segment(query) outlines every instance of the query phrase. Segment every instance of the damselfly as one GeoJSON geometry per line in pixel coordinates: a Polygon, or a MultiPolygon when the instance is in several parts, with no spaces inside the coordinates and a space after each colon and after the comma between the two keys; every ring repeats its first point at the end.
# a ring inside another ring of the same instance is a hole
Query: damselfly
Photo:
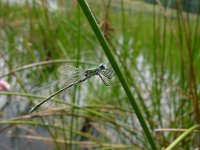
{"type": "Polygon", "coordinates": [[[67,65],[63,65],[58,68],[59,74],[60,72],[63,76],[64,75],[69,78],[71,78],[67,80],[71,80],[74,81],[70,84],[59,90],[48,97],[41,102],[34,106],[30,111],[30,113],[34,112],[34,111],[47,101],[49,100],[56,95],[77,84],[82,82],[94,76],[99,76],[103,83],[107,86],[111,85],[109,83],[105,81],[103,77],[107,77],[105,78],[110,79],[115,75],[115,73],[111,66],[107,68],[105,65],[101,64],[99,66],[93,69],[89,69],[85,70],[80,69],[67,65]]]}

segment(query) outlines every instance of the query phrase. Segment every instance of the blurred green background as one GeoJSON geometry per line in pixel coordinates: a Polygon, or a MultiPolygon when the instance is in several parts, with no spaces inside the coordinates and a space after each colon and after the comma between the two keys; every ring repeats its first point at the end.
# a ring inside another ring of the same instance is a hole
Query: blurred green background
{"type": "MultiPolygon", "coordinates": [[[[65,100],[57,96],[53,99],[57,101],[44,106],[35,114],[28,114],[29,110],[36,104],[54,91],[48,88],[35,93],[30,92],[31,88],[44,83],[62,79],[57,70],[60,65],[65,64],[84,69],[97,66],[102,63],[110,65],[88,22],[76,0],[28,0],[17,1],[0,0],[0,80],[6,81],[11,87],[10,91],[2,91],[0,97],[0,149],[40,149],[44,148],[51,149],[151,149],[139,122],[124,92],[119,84],[107,87],[99,79],[95,77],[67,91],[65,100]]],[[[154,139],[159,149],[167,147],[186,129],[200,123],[199,109],[200,73],[200,31],[199,24],[200,4],[199,0],[186,1],[182,0],[156,0],[141,0],[137,1],[131,0],[88,0],[89,5],[103,33],[107,40],[128,84],[151,131],[154,139]]],[[[177,149],[194,149],[199,147],[199,131],[191,133],[177,144],[177,149]]]]}

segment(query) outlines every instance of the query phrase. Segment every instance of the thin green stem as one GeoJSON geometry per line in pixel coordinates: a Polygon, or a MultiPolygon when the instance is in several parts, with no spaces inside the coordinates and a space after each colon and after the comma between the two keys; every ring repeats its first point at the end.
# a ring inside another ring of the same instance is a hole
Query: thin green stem
{"type": "Polygon", "coordinates": [[[175,146],[179,145],[177,144],[179,143],[190,134],[195,130],[195,129],[200,128],[200,125],[195,125],[193,126],[180,135],[179,137],[166,148],[166,150],[171,150],[175,148],[175,146]]]}
{"type": "Polygon", "coordinates": [[[150,131],[139,108],[137,103],[131,92],[131,91],[121,71],[117,62],[114,57],[108,44],[105,38],[101,32],[97,22],[90,9],[89,6],[85,0],[78,0],[79,5],[81,6],[82,10],[84,13],[94,32],[106,55],[114,70],[122,85],[132,106],[143,129],[148,140],[150,144],[152,149],[155,150],[157,149],[156,145],[154,141],[150,131]]]}

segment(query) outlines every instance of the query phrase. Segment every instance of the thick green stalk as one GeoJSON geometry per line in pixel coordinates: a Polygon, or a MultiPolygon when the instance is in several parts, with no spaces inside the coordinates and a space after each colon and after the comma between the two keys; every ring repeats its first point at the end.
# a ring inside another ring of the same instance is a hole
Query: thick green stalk
{"type": "Polygon", "coordinates": [[[114,70],[122,85],[125,91],[132,106],[142,127],[149,142],[153,150],[156,150],[157,148],[150,131],[147,125],[135,99],[132,94],[130,89],[117,63],[105,38],[101,32],[97,22],[90,9],[89,6],[85,0],[78,0],[78,2],[81,7],[81,8],[85,15],[93,30],[96,35],[97,38],[105,53],[110,63],[114,70]]]}

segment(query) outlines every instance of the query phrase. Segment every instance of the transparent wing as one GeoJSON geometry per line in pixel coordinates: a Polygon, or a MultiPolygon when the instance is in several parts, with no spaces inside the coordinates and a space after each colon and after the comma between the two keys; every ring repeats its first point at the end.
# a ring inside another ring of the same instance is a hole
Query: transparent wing
{"type": "MultiPolygon", "coordinates": [[[[59,80],[50,81],[36,86],[34,86],[28,91],[31,93],[35,93],[39,92],[39,93],[44,90],[47,89],[53,88],[54,89],[57,87],[58,88],[62,88],[62,87],[77,81],[83,77],[84,77],[84,74],[77,73],[77,74],[72,75],[69,77],[65,76],[61,76],[61,79],[59,80]]],[[[56,90],[52,90],[54,91],[56,90]]]]}
{"type": "MultiPolygon", "coordinates": [[[[43,95],[47,97],[54,93],[65,86],[69,85],[70,84],[79,80],[85,76],[85,72],[81,69],[76,68],[65,64],[66,65],[63,65],[58,68],[58,71],[61,75],[58,77],[61,79],[52,81],[36,86],[35,86],[31,89],[31,93],[36,93],[40,95],[43,95]]],[[[57,94],[55,97],[59,97],[61,99],[66,99],[71,96],[71,89],[66,89],[68,90],[62,91],[63,92],[57,94]]],[[[52,103],[52,101],[48,101],[44,103],[46,104],[41,105],[44,106],[40,108],[42,111],[42,108],[48,109],[51,108],[59,107],[59,105],[55,103],[52,103]]]]}
{"type": "Polygon", "coordinates": [[[53,80],[55,81],[50,81],[39,85],[35,86],[32,87],[29,92],[31,93],[35,93],[41,90],[46,89],[50,87],[51,87],[55,86],[59,84],[59,80],[53,80]]]}
{"type": "Polygon", "coordinates": [[[58,87],[62,87],[62,85],[64,85],[69,84],[78,80],[84,76],[84,71],[81,69],[76,68],[68,65],[66,64],[63,65],[58,68],[58,72],[61,74],[60,78],[61,78],[60,80],[56,80],[47,82],[48,83],[41,84],[37,86],[32,87],[29,92],[34,93],[44,89],[49,89],[47,88],[58,86],[58,87]]]}
{"type": "MultiPolygon", "coordinates": [[[[81,73],[77,74],[76,74],[72,76],[66,80],[66,79],[61,80],[66,82],[62,82],[62,84],[60,84],[62,89],[63,87],[73,83],[83,78],[85,75],[84,73],[80,74],[81,73]]],[[[66,95],[71,95],[72,93],[72,89],[70,88],[66,90],[65,90],[59,94],[61,98],[62,96],[62,99],[66,99],[64,97],[64,95],[68,94],[66,95]]],[[[62,76],[64,78],[67,76],[62,76]]]]}
{"type": "MultiPolygon", "coordinates": [[[[59,90],[68,85],[79,80],[84,77],[84,74],[77,74],[69,78],[64,78],[65,77],[64,75],[62,80],[57,80],[50,82],[45,83],[38,86],[33,87],[31,92],[33,93],[37,93],[37,95],[39,95],[43,96],[48,97],[59,90]]],[[[56,103],[52,101],[51,102],[51,98],[50,100],[44,103],[38,110],[41,111],[46,111],[50,109],[62,107],[62,103],[56,103]]],[[[72,87],[61,92],[54,96],[54,98],[56,98],[64,100],[63,103],[66,100],[70,99],[72,95],[72,87]]]]}
{"type": "Polygon", "coordinates": [[[65,65],[61,65],[58,69],[58,72],[62,75],[69,76],[73,76],[79,74],[83,74],[84,71],[82,69],[76,68],[72,66],[70,66],[66,64],[63,64],[65,65]]]}

